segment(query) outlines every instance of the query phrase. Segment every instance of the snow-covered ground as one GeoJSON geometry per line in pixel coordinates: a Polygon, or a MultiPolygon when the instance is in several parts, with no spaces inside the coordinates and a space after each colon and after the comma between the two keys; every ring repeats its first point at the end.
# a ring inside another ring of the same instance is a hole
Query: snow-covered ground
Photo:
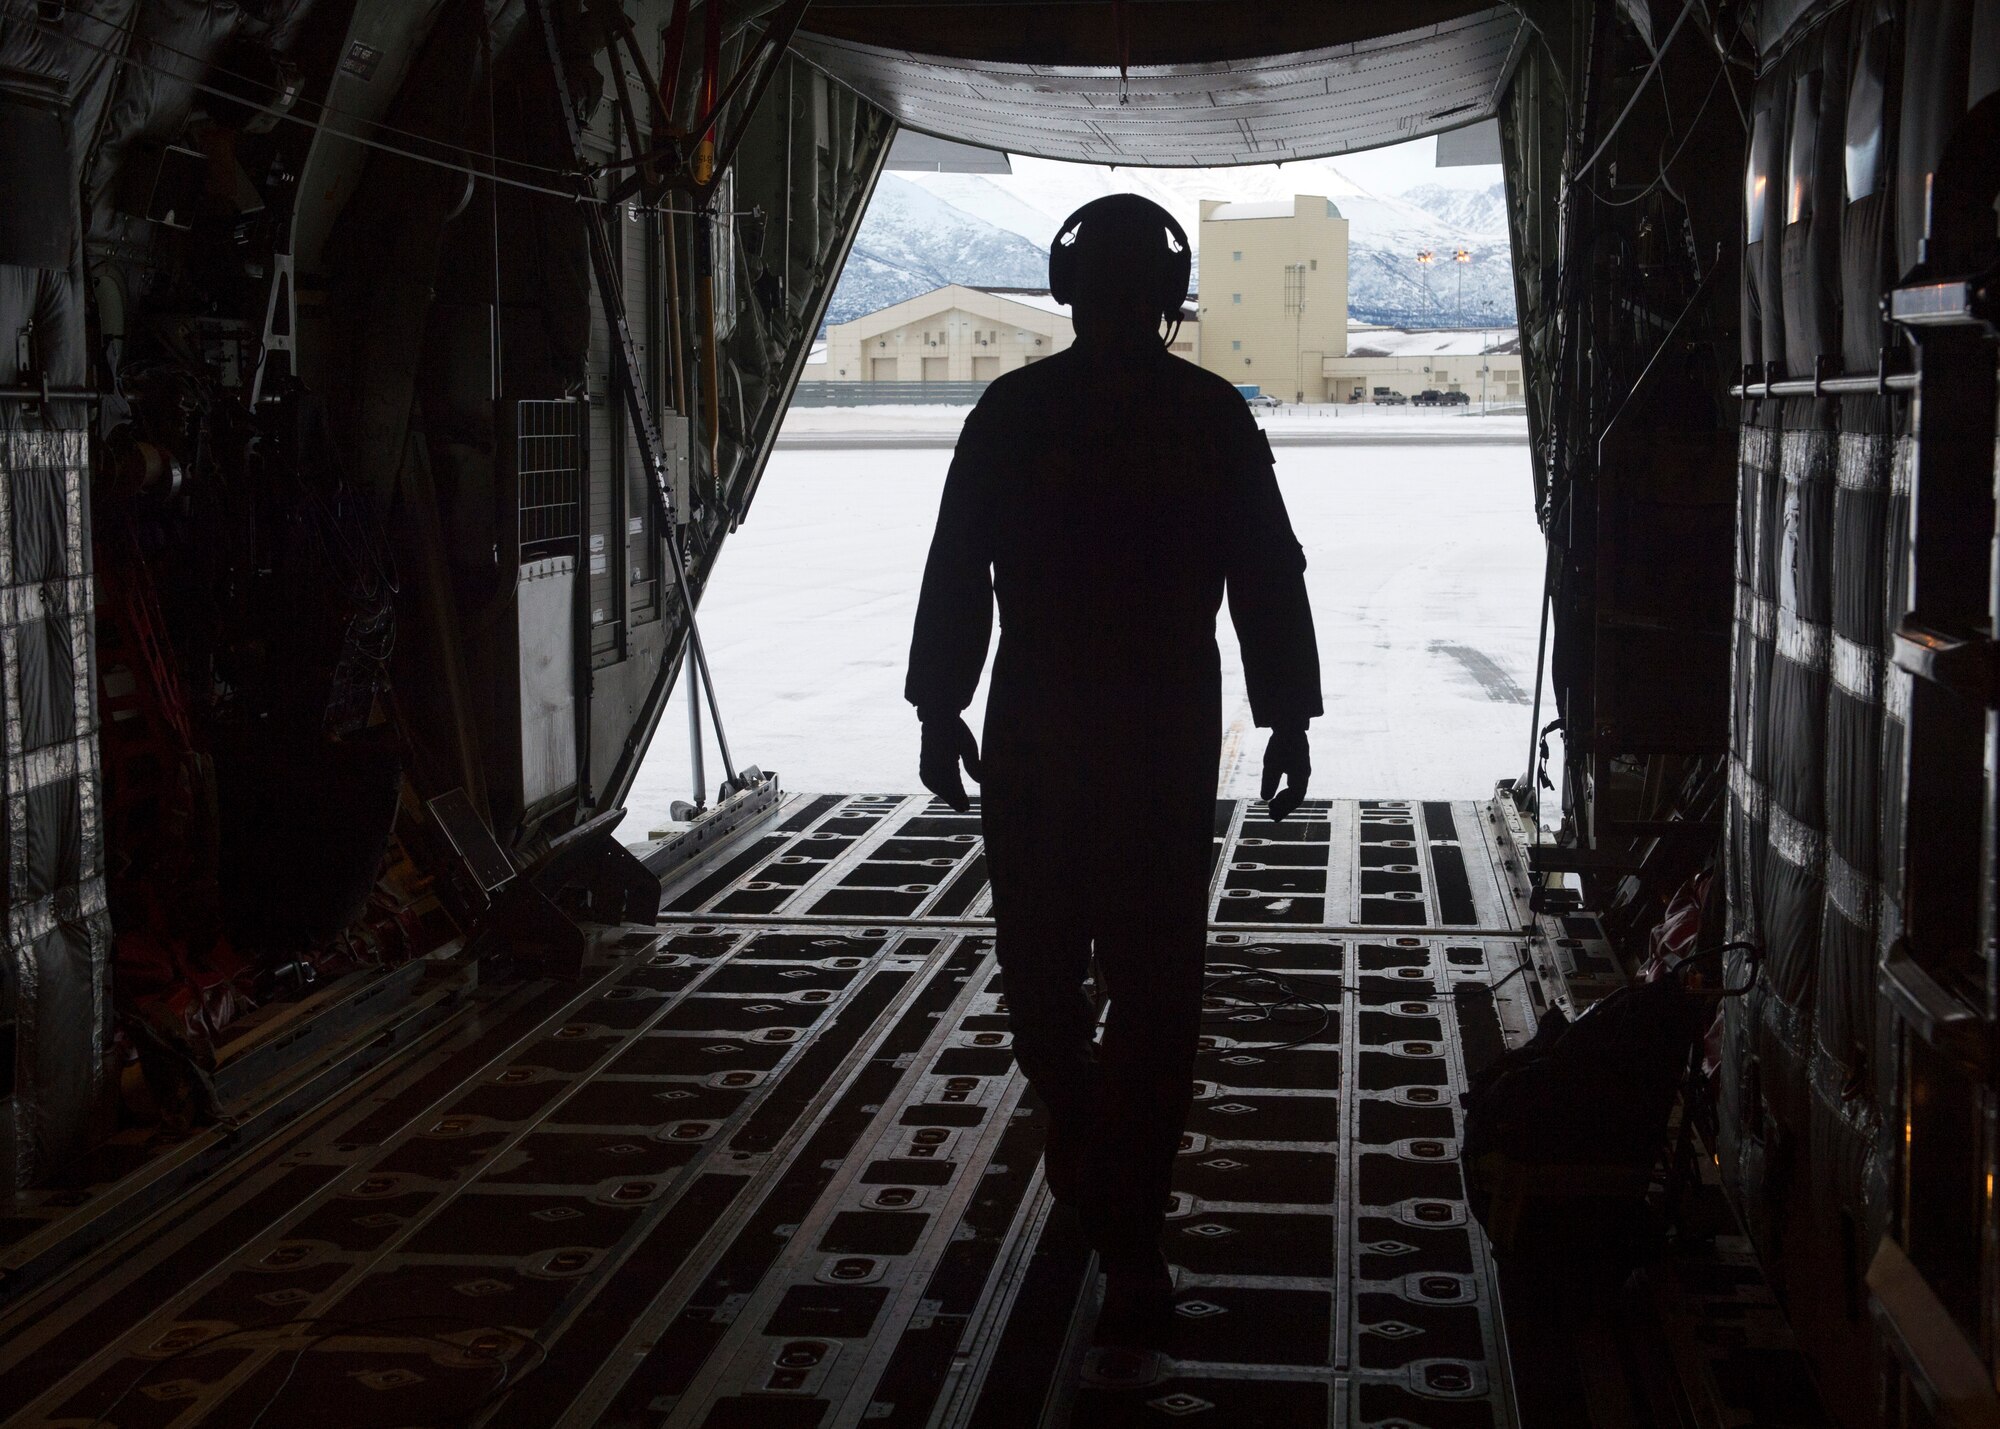
{"type": "MultiPolygon", "coordinates": [[[[1483,414],[1476,400],[1470,407],[1451,408],[1346,404],[1288,404],[1256,418],[1276,446],[1295,438],[1350,440],[1359,443],[1434,441],[1440,445],[1527,442],[1526,420],[1517,402],[1506,411],[1483,414]]],[[[816,438],[838,437],[843,443],[877,435],[885,437],[931,436],[954,440],[971,408],[951,405],[887,404],[863,407],[791,407],[780,429],[780,446],[811,445],[816,438]]]]}
{"type": "MultiPolygon", "coordinates": [[[[1328,714],[1313,724],[1314,793],[1331,796],[1484,798],[1496,779],[1520,773],[1527,755],[1544,550],[1533,517],[1526,445],[1279,447],[1277,468],[1295,528],[1307,552],[1328,714]]],[[[900,695],[918,587],[949,452],[943,449],[779,451],[772,458],[749,520],[727,543],[699,615],[736,760],[777,771],[790,791],[917,792],[917,720],[900,695]]],[[[677,691],[631,795],[623,837],[633,840],[666,823],[669,801],[688,796],[685,693],[677,691]]],[[[1225,683],[1224,794],[1254,795],[1263,738],[1250,725],[1238,652],[1225,614],[1219,625],[1225,683]]],[[[1347,411],[1338,421],[1413,420],[1409,413],[1347,411]]],[[[913,419],[942,420],[947,408],[907,408],[913,419]]],[[[801,408],[790,421],[855,414],[801,408]]],[[[972,713],[975,729],[983,712],[983,686],[972,713]]],[[[719,764],[710,745],[711,796],[719,764]]],[[[1466,420],[1424,413],[1426,422],[1466,420]]]]}

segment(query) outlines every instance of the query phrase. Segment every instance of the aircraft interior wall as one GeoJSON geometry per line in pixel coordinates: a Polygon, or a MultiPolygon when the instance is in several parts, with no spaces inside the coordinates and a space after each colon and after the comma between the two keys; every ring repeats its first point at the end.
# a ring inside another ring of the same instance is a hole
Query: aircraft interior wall
{"type": "MultiPolygon", "coordinates": [[[[742,517],[894,127],[879,110],[762,38],[757,14],[674,29],[671,4],[633,5],[622,27],[580,7],[468,0],[295,0],[273,5],[107,2],[12,6],[0,20],[8,220],[0,237],[0,383],[9,451],[23,656],[4,699],[23,767],[9,811],[16,907],[4,996],[0,1136],[9,1185],[45,1181],[130,1119],[179,1125],[212,1116],[215,1055],[250,1018],[355,970],[423,955],[471,935],[496,899],[456,862],[457,839],[497,840],[508,868],[546,861],[552,844],[618,807],[680,669],[689,628],[676,563],[697,599],[722,540],[742,517]],[[724,165],[699,189],[677,136],[709,109],[724,165]],[[578,117],[577,152],[551,83],[551,29],[578,117]],[[641,440],[627,386],[650,412],[657,440],[641,440]]],[[[611,857],[609,823],[589,835],[611,857]]]]}
{"type": "MultiPolygon", "coordinates": [[[[1907,397],[1863,393],[1756,400],[1745,405],[1738,489],[1734,679],[1727,870],[1731,933],[1763,948],[1760,985],[1729,1008],[1719,1135],[1726,1179],[1834,1403],[1848,1422],[1870,1423],[1881,1410],[1885,1351],[1870,1312],[1870,1263],[1885,1235],[1925,1242],[1924,1267],[1969,1330],[1985,1320],[1972,1221],[1919,1227],[1909,1193],[1911,1163],[1940,1153],[1907,1143],[1904,1123],[1910,1061],[1923,1053],[1877,990],[1877,966],[1902,953],[1910,879],[1964,879],[1958,900],[1979,882],[1963,840],[1940,867],[1934,845],[1913,851],[1904,834],[1949,814],[1905,783],[1914,677],[1894,660],[1895,630],[1911,607],[1910,546],[1915,433],[1907,397]]],[[[1854,4],[1798,18],[1787,32],[1767,36],[1750,108],[1742,359],[1746,377],[1870,376],[1905,364],[1909,342],[1883,323],[1882,294],[1919,263],[1927,181],[1964,114],[1995,86],[1994,55],[1970,44],[1979,5],[1898,6],[1854,4]]],[[[1977,730],[1961,728],[1944,739],[1976,748],[1977,730]]],[[[1960,799],[1978,798],[1961,767],[1960,799]]]]}
{"type": "MultiPolygon", "coordinates": [[[[1928,1422],[1934,1392],[1880,1329],[1881,1246],[1923,1241],[1922,1267],[1972,1343],[1992,1324],[1993,1281],[1979,1244],[1993,1213],[1977,1076],[1946,1070],[1881,973],[1918,960],[1979,1007],[1990,962],[1943,952],[1978,942],[1976,912],[1991,874],[1979,863],[1979,718],[1897,664],[1897,627],[1922,600],[1912,553],[1929,548],[1936,585],[1981,609],[1990,503],[1974,495],[1916,522],[1918,439],[1906,373],[1915,351],[1910,328],[1885,321],[1885,294],[1922,270],[1930,179],[1995,83],[1994,6],[1962,4],[1759,5],[1707,37],[1729,60],[1663,45],[1677,7],[1606,16],[1573,11],[1517,69],[1501,115],[1533,429],[1538,487],[1551,548],[1552,659],[1567,751],[1564,815],[1579,844],[1616,847],[1620,734],[1632,746],[1606,627],[1618,621],[1617,568],[1694,573],[1713,557],[1713,536],[1675,527],[1672,549],[1617,549],[1606,518],[1638,487],[1669,488],[1675,471],[1643,400],[1663,363],[1638,376],[1614,314],[1565,282],[1646,267],[1646,247],[1685,224],[1684,294],[1703,271],[1737,313],[1671,300],[1653,307],[1668,336],[1635,344],[1639,354],[1716,351],[1710,384],[1750,398],[1714,422],[1735,450],[1736,470],[1698,498],[1733,497],[1733,596],[1719,613],[1704,598],[1677,600],[1676,620],[1706,609],[1702,632],[1728,631],[1724,676],[1711,647],[1691,661],[1654,644],[1649,662],[1664,678],[1648,695],[1685,732],[1705,725],[1677,702],[1691,698],[1728,717],[1675,792],[1676,818],[1726,823],[1719,882],[1708,887],[1728,932],[1762,954],[1750,993],[1727,1003],[1714,1137],[1726,1186],[1841,1423],[1928,1422]],[[1619,371],[1609,402],[1595,406],[1582,352],[1619,371]],[[1929,890],[1928,937],[1910,936],[1911,886],[1929,890]],[[1930,700],[1927,738],[1911,741],[1912,703],[1930,700]],[[1620,449],[1636,409],[1650,450],[1620,449]],[[1655,72],[1678,125],[1643,95],[1655,72]],[[1919,535],[1963,521],[1964,546],[1919,535]]],[[[1658,917],[1651,898],[1679,876],[1580,867],[1588,898],[1637,931],[1658,917]]],[[[1701,420],[1681,404],[1665,426],[1683,435],[1701,420]]],[[[1973,440],[1972,491],[1991,486],[1973,440]]],[[[1991,349],[1967,349],[1963,362],[1991,366],[1991,349]]],[[[1739,952],[1732,978],[1754,972],[1739,952]]]]}

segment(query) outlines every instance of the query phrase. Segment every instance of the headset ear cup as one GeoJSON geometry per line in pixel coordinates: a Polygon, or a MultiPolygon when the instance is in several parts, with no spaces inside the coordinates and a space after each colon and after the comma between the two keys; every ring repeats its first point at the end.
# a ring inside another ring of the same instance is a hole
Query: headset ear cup
{"type": "Polygon", "coordinates": [[[1185,230],[1172,216],[1163,212],[1167,229],[1177,247],[1164,254],[1162,298],[1165,321],[1172,323],[1179,321],[1192,273],[1192,251],[1185,230]]]}

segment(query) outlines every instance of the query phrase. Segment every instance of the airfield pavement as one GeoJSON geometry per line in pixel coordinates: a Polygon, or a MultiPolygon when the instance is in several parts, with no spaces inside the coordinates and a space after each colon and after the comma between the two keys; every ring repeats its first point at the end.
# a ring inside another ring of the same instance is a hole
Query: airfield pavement
{"type": "MultiPolygon", "coordinates": [[[[1362,440],[1298,446],[1282,441],[1288,417],[1270,418],[1281,485],[1306,556],[1322,662],[1326,715],[1312,724],[1316,796],[1486,798],[1496,780],[1523,772],[1528,753],[1544,550],[1534,518],[1529,455],[1522,418],[1349,410],[1339,417],[1289,416],[1298,428],[1338,429],[1362,440]],[[1515,441],[1453,441],[1456,431],[1516,429],[1515,441]],[[1381,428],[1428,441],[1368,441],[1381,428]]],[[[698,613],[734,758],[778,773],[788,791],[916,792],[917,721],[901,695],[909,633],[949,448],[845,444],[835,448],[775,451],[747,520],[726,544],[698,613]]],[[[690,792],[684,690],[676,690],[631,795],[621,836],[632,841],[667,825],[669,802],[690,792]]],[[[1255,795],[1262,740],[1250,726],[1239,655],[1226,612],[1217,627],[1225,682],[1224,796],[1255,795]]],[[[955,432],[964,408],[795,409],[785,430],[955,432]]],[[[710,733],[708,765],[711,798],[722,768],[710,733]]],[[[1542,722],[1554,718],[1553,697],[1544,690],[1542,722]]],[[[969,714],[978,728],[984,688],[969,714]]]]}

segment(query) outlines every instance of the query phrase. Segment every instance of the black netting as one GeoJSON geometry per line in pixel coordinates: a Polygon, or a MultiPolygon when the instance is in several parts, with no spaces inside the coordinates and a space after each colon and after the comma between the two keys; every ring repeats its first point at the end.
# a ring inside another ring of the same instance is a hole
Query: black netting
{"type": "Polygon", "coordinates": [[[0,431],[0,605],[9,615],[0,632],[0,727],[4,727],[4,815],[8,925],[4,958],[14,1036],[13,1087],[0,1137],[0,1160],[22,1184],[40,1178],[85,1149],[101,1115],[109,1029],[103,994],[111,933],[104,898],[92,652],[93,609],[87,513],[88,441],[84,431],[0,431]]]}
{"type": "MultiPolygon", "coordinates": [[[[1853,688],[1863,682],[1837,670],[1827,703],[1826,762],[1829,776],[1826,783],[1828,856],[1838,857],[1855,878],[1865,879],[1865,905],[1872,909],[1878,884],[1881,775],[1878,761],[1882,738],[1881,705],[1853,688]]],[[[1858,655],[1848,664],[1878,683],[1880,660],[1863,663],[1858,655]]]]}
{"type": "MultiPolygon", "coordinates": [[[[1909,706],[1910,676],[1885,659],[1882,663],[1882,733],[1880,762],[1880,801],[1876,812],[1878,860],[1876,872],[1881,886],[1885,935],[1893,916],[1899,914],[1902,892],[1902,803],[1906,749],[1905,730],[1909,706]]],[[[1891,450],[1883,536],[1884,565],[1878,578],[1886,642],[1907,608],[1908,566],[1907,562],[1913,442],[1906,434],[1896,437],[1891,450]]]]}
{"type": "MultiPolygon", "coordinates": [[[[4,728],[0,813],[6,841],[7,927],[0,962],[0,1022],[11,1021],[14,1063],[0,1098],[0,1180],[24,1185],[45,1177],[86,1150],[106,1114],[109,1026],[105,986],[111,930],[105,906],[94,670],[88,409],[74,401],[34,407],[0,401],[0,728],[4,728]]],[[[79,190],[89,172],[90,136],[102,132],[114,107],[135,130],[147,118],[133,73],[102,60],[97,47],[129,23],[135,0],[99,0],[90,6],[39,7],[61,15],[58,25],[0,22],[0,108],[18,131],[28,112],[42,116],[34,142],[0,143],[0,207],[37,195],[60,194],[70,214],[37,211],[29,225],[8,225],[0,267],[0,387],[41,384],[71,390],[90,386],[79,190]],[[17,245],[23,233],[61,240],[17,245]]]]}
{"type": "MultiPolygon", "coordinates": [[[[1875,1044],[1874,993],[1875,969],[1875,911],[1870,884],[1838,862],[1830,862],[1818,981],[1813,1012],[1814,1036],[1823,1073],[1815,1078],[1820,1098],[1841,1107],[1849,1118],[1865,1117],[1876,1125],[1871,1074],[1881,1054],[1875,1044]]],[[[1859,1191],[1856,1186],[1842,1186],[1842,1193],[1852,1196],[1859,1191]]]]}
{"type": "Polygon", "coordinates": [[[1765,956],[1764,982],[1772,994],[1790,1009],[1809,1011],[1818,957],[1820,915],[1825,891],[1822,870],[1825,843],[1823,835],[1799,822],[1774,801],[1770,805],[1766,832],[1768,848],[1758,895],[1765,956]]]}
{"type": "MultiPolygon", "coordinates": [[[[1842,1126],[1880,1126],[1870,1075],[1880,1059],[1875,1043],[1874,984],[1881,904],[1883,689],[1889,663],[1883,587],[1886,577],[1893,441],[1884,430],[1895,410],[1879,397],[1847,402],[1836,467],[1832,636],[1826,734],[1826,893],[1820,978],[1814,1017],[1821,1099],[1832,1094],[1842,1126]]],[[[1865,1188],[1852,1177],[1835,1179],[1836,1188],[1849,1208],[1866,1200],[1865,1188]]]]}
{"type": "Polygon", "coordinates": [[[1775,806],[1815,837],[1824,831],[1824,726],[1830,646],[1830,555],[1832,547],[1833,434],[1814,430],[1786,430],[1775,491],[1775,529],[1766,545],[1773,548],[1773,649],[1763,756],[1758,769],[1775,806]]]}

